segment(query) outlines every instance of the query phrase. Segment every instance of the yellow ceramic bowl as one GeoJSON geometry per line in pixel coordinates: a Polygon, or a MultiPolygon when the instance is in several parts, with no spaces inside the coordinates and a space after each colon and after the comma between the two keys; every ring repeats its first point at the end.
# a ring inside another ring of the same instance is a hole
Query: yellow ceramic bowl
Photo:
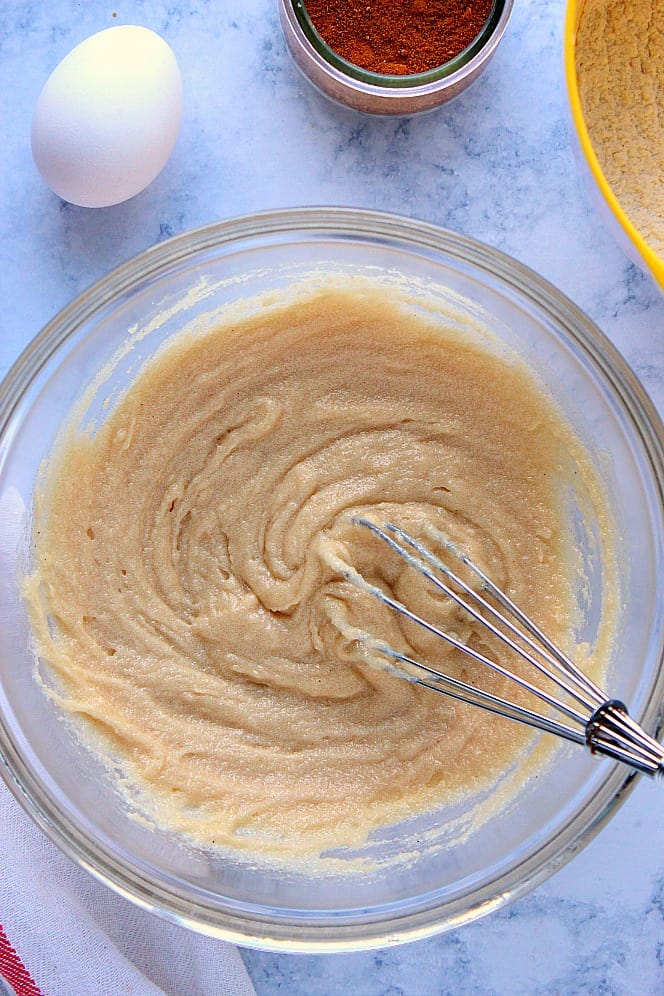
{"type": "Polygon", "coordinates": [[[645,265],[649,269],[660,286],[664,291],[664,261],[644,239],[621,206],[602,170],[596,155],[586,126],[579,95],[576,67],[575,52],[578,28],[585,0],[568,0],[564,38],[565,70],[570,109],[576,140],[577,160],[594,197],[599,212],[626,253],[641,266],[645,265]]]}

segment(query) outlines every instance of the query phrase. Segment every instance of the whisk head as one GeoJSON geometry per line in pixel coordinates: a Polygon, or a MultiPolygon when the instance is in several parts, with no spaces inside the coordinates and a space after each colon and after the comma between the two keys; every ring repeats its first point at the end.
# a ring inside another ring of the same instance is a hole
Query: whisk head
{"type": "Polygon", "coordinates": [[[664,776],[664,748],[629,716],[626,705],[610,697],[569,658],[471,559],[440,531],[429,526],[426,537],[466,568],[479,584],[473,587],[426,545],[395,524],[357,516],[351,521],[373,533],[443,594],[492,634],[502,646],[517,656],[545,680],[543,686],[463,641],[454,633],[444,631],[371,582],[351,565],[338,559],[336,567],[349,582],[423,629],[539,700],[544,710],[532,709],[433,668],[377,638],[366,635],[365,640],[389,670],[400,677],[504,717],[588,747],[591,752],[615,759],[649,775],[664,776]]]}

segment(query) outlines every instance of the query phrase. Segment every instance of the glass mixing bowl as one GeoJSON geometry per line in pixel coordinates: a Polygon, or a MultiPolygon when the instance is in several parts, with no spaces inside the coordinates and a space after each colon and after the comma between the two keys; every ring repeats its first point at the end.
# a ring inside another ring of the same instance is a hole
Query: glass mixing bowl
{"type": "MultiPolygon", "coordinates": [[[[635,780],[628,770],[567,744],[494,815],[477,820],[483,799],[376,833],[355,855],[340,854],[336,870],[322,877],[281,867],[260,867],[196,846],[135,818],[106,768],[80,742],[36,680],[19,580],[29,552],[30,507],[40,464],[74,401],[130,334],[149,330],[114,370],[111,387],[121,388],[165,338],[200,314],[259,291],[278,290],[313,270],[390,275],[454,294],[461,312],[482,310],[484,323],[531,365],[588,446],[606,486],[620,539],[621,606],[606,685],[652,733],[659,732],[664,685],[662,604],[655,594],[664,570],[664,439],[661,422],[636,378],[595,326],[553,287],[513,260],[469,239],[411,220],[356,210],[310,209],[261,214],[214,225],[163,243],[112,272],[62,311],[29,346],[5,379],[0,394],[0,770],[17,799],[47,835],[76,862],[122,895],[172,920],[220,937],[267,949],[325,951],[378,946],[420,937],[471,921],[525,892],[571,858],[602,826],[635,780]],[[370,859],[362,872],[352,874],[338,871],[350,857],[370,859]],[[415,840],[410,861],[395,860],[415,840]]],[[[581,636],[592,640],[604,588],[603,563],[592,553],[592,523],[579,520],[579,544],[584,548],[585,596],[581,636]]],[[[90,421],[103,417],[108,384],[91,398],[90,421]]]]}

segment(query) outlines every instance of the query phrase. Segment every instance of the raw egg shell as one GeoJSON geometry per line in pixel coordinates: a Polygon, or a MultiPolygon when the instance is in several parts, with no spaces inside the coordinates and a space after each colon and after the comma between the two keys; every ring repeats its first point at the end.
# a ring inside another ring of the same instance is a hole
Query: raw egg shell
{"type": "Polygon", "coordinates": [[[165,166],[175,144],[182,116],[182,79],[174,53],[165,41],[152,31],[143,27],[124,25],[104,30],[88,38],[73,49],[57,66],[46,82],[38,99],[32,123],[32,151],[36,165],[47,184],[63,199],[79,206],[102,207],[120,203],[137,194],[152,182],[165,166]]]}

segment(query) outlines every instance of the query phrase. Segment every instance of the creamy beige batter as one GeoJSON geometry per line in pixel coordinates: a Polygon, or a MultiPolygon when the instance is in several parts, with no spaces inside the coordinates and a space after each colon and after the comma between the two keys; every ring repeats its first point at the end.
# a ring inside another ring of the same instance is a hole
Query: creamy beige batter
{"type": "MultiPolygon", "coordinates": [[[[369,578],[478,647],[485,647],[485,634],[451,605],[440,601],[370,534],[350,522],[349,510],[390,518],[420,534],[423,522],[434,523],[468,551],[554,637],[570,648],[572,561],[563,492],[572,472],[598,494],[589,459],[521,362],[498,356],[482,339],[404,309],[383,290],[334,287],[201,334],[179,337],[148,363],[93,436],[70,427],[46,469],[44,491],[34,511],[34,572],[26,584],[38,651],[56,677],[63,708],[86,719],[145,791],[145,804],[160,822],[206,842],[290,854],[361,842],[370,831],[485,786],[517,760],[531,732],[407,683],[373,666],[348,626],[354,626],[471,679],[478,671],[341,579],[329,554],[340,551],[369,578]]],[[[500,690],[500,681],[482,672],[482,686],[500,690]]]]}
{"type": "Polygon", "coordinates": [[[664,258],[664,0],[584,0],[576,41],[576,64],[580,99],[588,132],[601,167],[619,202],[636,227],[655,252],[664,258]]]}

